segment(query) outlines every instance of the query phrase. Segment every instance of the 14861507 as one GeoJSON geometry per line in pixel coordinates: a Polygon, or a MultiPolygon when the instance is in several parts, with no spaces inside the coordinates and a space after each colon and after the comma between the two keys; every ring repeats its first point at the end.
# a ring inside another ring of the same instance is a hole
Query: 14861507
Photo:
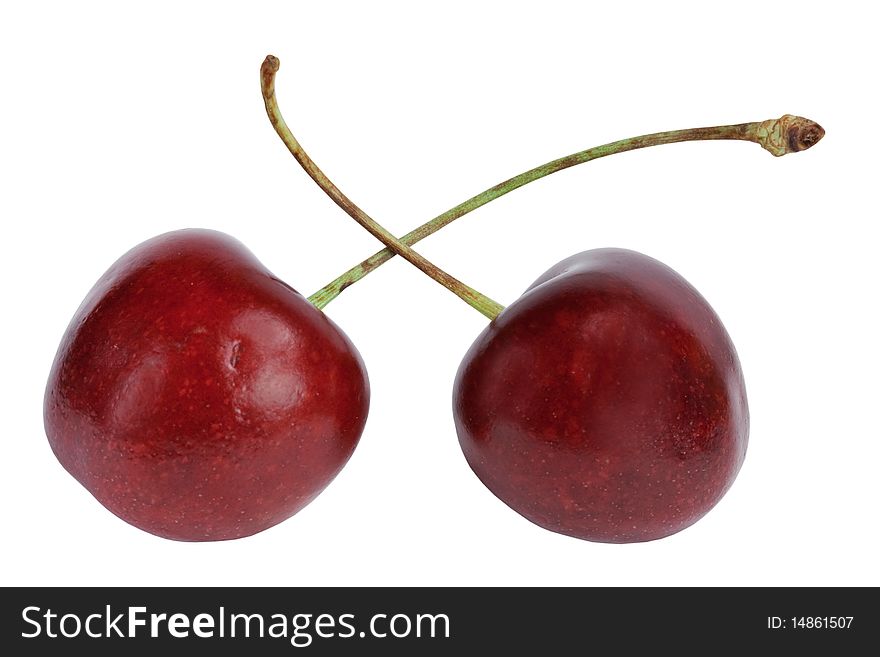
{"type": "Polygon", "coordinates": [[[777,616],[767,616],[767,625],[768,629],[850,629],[854,620],[854,616],[795,616],[784,618],[777,616]]]}

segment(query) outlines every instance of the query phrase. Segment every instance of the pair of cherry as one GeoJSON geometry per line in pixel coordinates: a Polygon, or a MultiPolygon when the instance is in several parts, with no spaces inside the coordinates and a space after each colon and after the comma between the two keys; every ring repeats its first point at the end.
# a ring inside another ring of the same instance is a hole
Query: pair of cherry
{"type": "Polygon", "coordinates": [[[288,129],[276,104],[273,85],[279,61],[270,55],[261,68],[263,96],[272,125],[296,159],[331,198],[387,247],[306,299],[269,273],[238,241],[213,231],[187,230],[162,235],[133,248],[105,273],[77,311],[59,347],[46,390],[45,423],[50,443],[61,464],[112,512],[139,528],[174,540],[219,540],[248,536],[289,518],[320,493],[347,462],[365,426],[370,387],[363,362],[349,339],[320,309],[352,284],[397,253],[465,300],[492,320],[463,359],[453,388],[455,423],[465,457],[479,478],[506,504],[542,527],[588,540],[622,542],[651,540],[673,534],[701,518],[727,491],[743,462],[748,438],[748,411],[742,374],[735,350],[716,313],[684,279],[663,264],[630,250],[604,249],[580,253],[552,267],[506,309],[434,266],[409,247],[457,218],[525,184],[559,170],[611,154],[660,144],[699,139],[739,139],[757,142],[776,156],[809,148],[825,134],[816,123],[788,115],[771,121],[651,134],[582,151],[515,176],[452,209],[398,240],[348,199],[314,164],[288,129]]]}

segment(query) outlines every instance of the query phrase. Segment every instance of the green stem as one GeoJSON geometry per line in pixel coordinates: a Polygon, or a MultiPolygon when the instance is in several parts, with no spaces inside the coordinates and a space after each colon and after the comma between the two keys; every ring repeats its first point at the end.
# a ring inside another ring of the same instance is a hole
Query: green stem
{"type": "MultiPolygon", "coordinates": [[[[400,238],[402,244],[411,246],[468,213],[522,186],[564,169],[610,155],[658,145],[697,140],[743,140],[757,143],[777,157],[809,148],[824,136],[824,131],[817,123],[801,117],[785,115],[778,119],[742,124],[680,130],[656,133],[630,138],[591,148],[550,162],[520,174],[482,192],[438,216],[400,238]]],[[[310,301],[319,308],[323,308],[349,286],[395,256],[394,249],[386,248],[363,261],[309,297],[310,301]]]]}
{"type": "Polygon", "coordinates": [[[340,191],[310,158],[291,132],[282,116],[275,97],[275,76],[280,66],[280,62],[276,57],[269,55],[265,60],[261,68],[261,87],[267,113],[271,122],[277,133],[294,157],[309,175],[328,196],[357,222],[394,253],[400,255],[433,279],[451,291],[491,320],[503,310],[503,306],[468,286],[439,268],[398,239],[369,216],[340,191]]]}

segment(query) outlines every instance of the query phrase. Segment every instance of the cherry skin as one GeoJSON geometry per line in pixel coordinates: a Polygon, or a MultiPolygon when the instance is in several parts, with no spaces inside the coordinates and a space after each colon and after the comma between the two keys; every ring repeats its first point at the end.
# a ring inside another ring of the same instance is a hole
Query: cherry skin
{"type": "Polygon", "coordinates": [[[748,440],[749,418],[743,378],[736,352],[716,313],[690,284],[668,267],[640,253],[616,249],[599,249],[572,256],[549,270],[482,332],[463,360],[454,386],[454,414],[461,447],[473,471],[496,496],[529,520],[552,531],[592,541],[623,543],[659,539],[684,529],[706,514],[729,489],[743,462],[748,440]]]}
{"type": "Polygon", "coordinates": [[[76,313],[62,341],[49,377],[44,406],[45,426],[51,447],[62,465],[108,509],[131,524],[161,537],[191,541],[222,540],[252,535],[290,517],[316,497],[348,461],[364,428],[369,402],[368,378],[359,353],[338,327],[297,292],[273,276],[240,242],[218,232],[186,229],[156,237],[127,252],[100,279],[76,313]]]}

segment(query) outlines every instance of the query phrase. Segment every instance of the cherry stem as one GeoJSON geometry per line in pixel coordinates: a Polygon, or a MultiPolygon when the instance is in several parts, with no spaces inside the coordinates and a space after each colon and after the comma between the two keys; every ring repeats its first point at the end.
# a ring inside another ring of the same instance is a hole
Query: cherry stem
{"type": "Polygon", "coordinates": [[[358,223],[387,247],[391,253],[400,255],[423,272],[451,291],[491,320],[501,312],[504,307],[450,275],[410,248],[370,217],[344,194],[321,170],[308,155],[291,132],[282,116],[275,97],[275,76],[280,66],[280,61],[270,54],[261,65],[261,87],[267,113],[271,122],[277,133],[299,164],[329,197],[358,223]]]}
{"type": "MultiPolygon", "coordinates": [[[[791,115],[785,115],[777,119],[741,124],[679,130],[642,135],[587,149],[552,161],[515,176],[480,193],[441,214],[400,238],[402,244],[411,246],[472,211],[529,183],[570,167],[615,154],[653,146],[689,141],[712,140],[742,140],[757,143],[775,156],[806,150],[817,143],[825,134],[824,129],[814,121],[791,115]]],[[[310,296],[309,300],[319,308],[324,308],[344,290],[395,256],[395,250],[387,247],[358,264],[310,296]]]]}

